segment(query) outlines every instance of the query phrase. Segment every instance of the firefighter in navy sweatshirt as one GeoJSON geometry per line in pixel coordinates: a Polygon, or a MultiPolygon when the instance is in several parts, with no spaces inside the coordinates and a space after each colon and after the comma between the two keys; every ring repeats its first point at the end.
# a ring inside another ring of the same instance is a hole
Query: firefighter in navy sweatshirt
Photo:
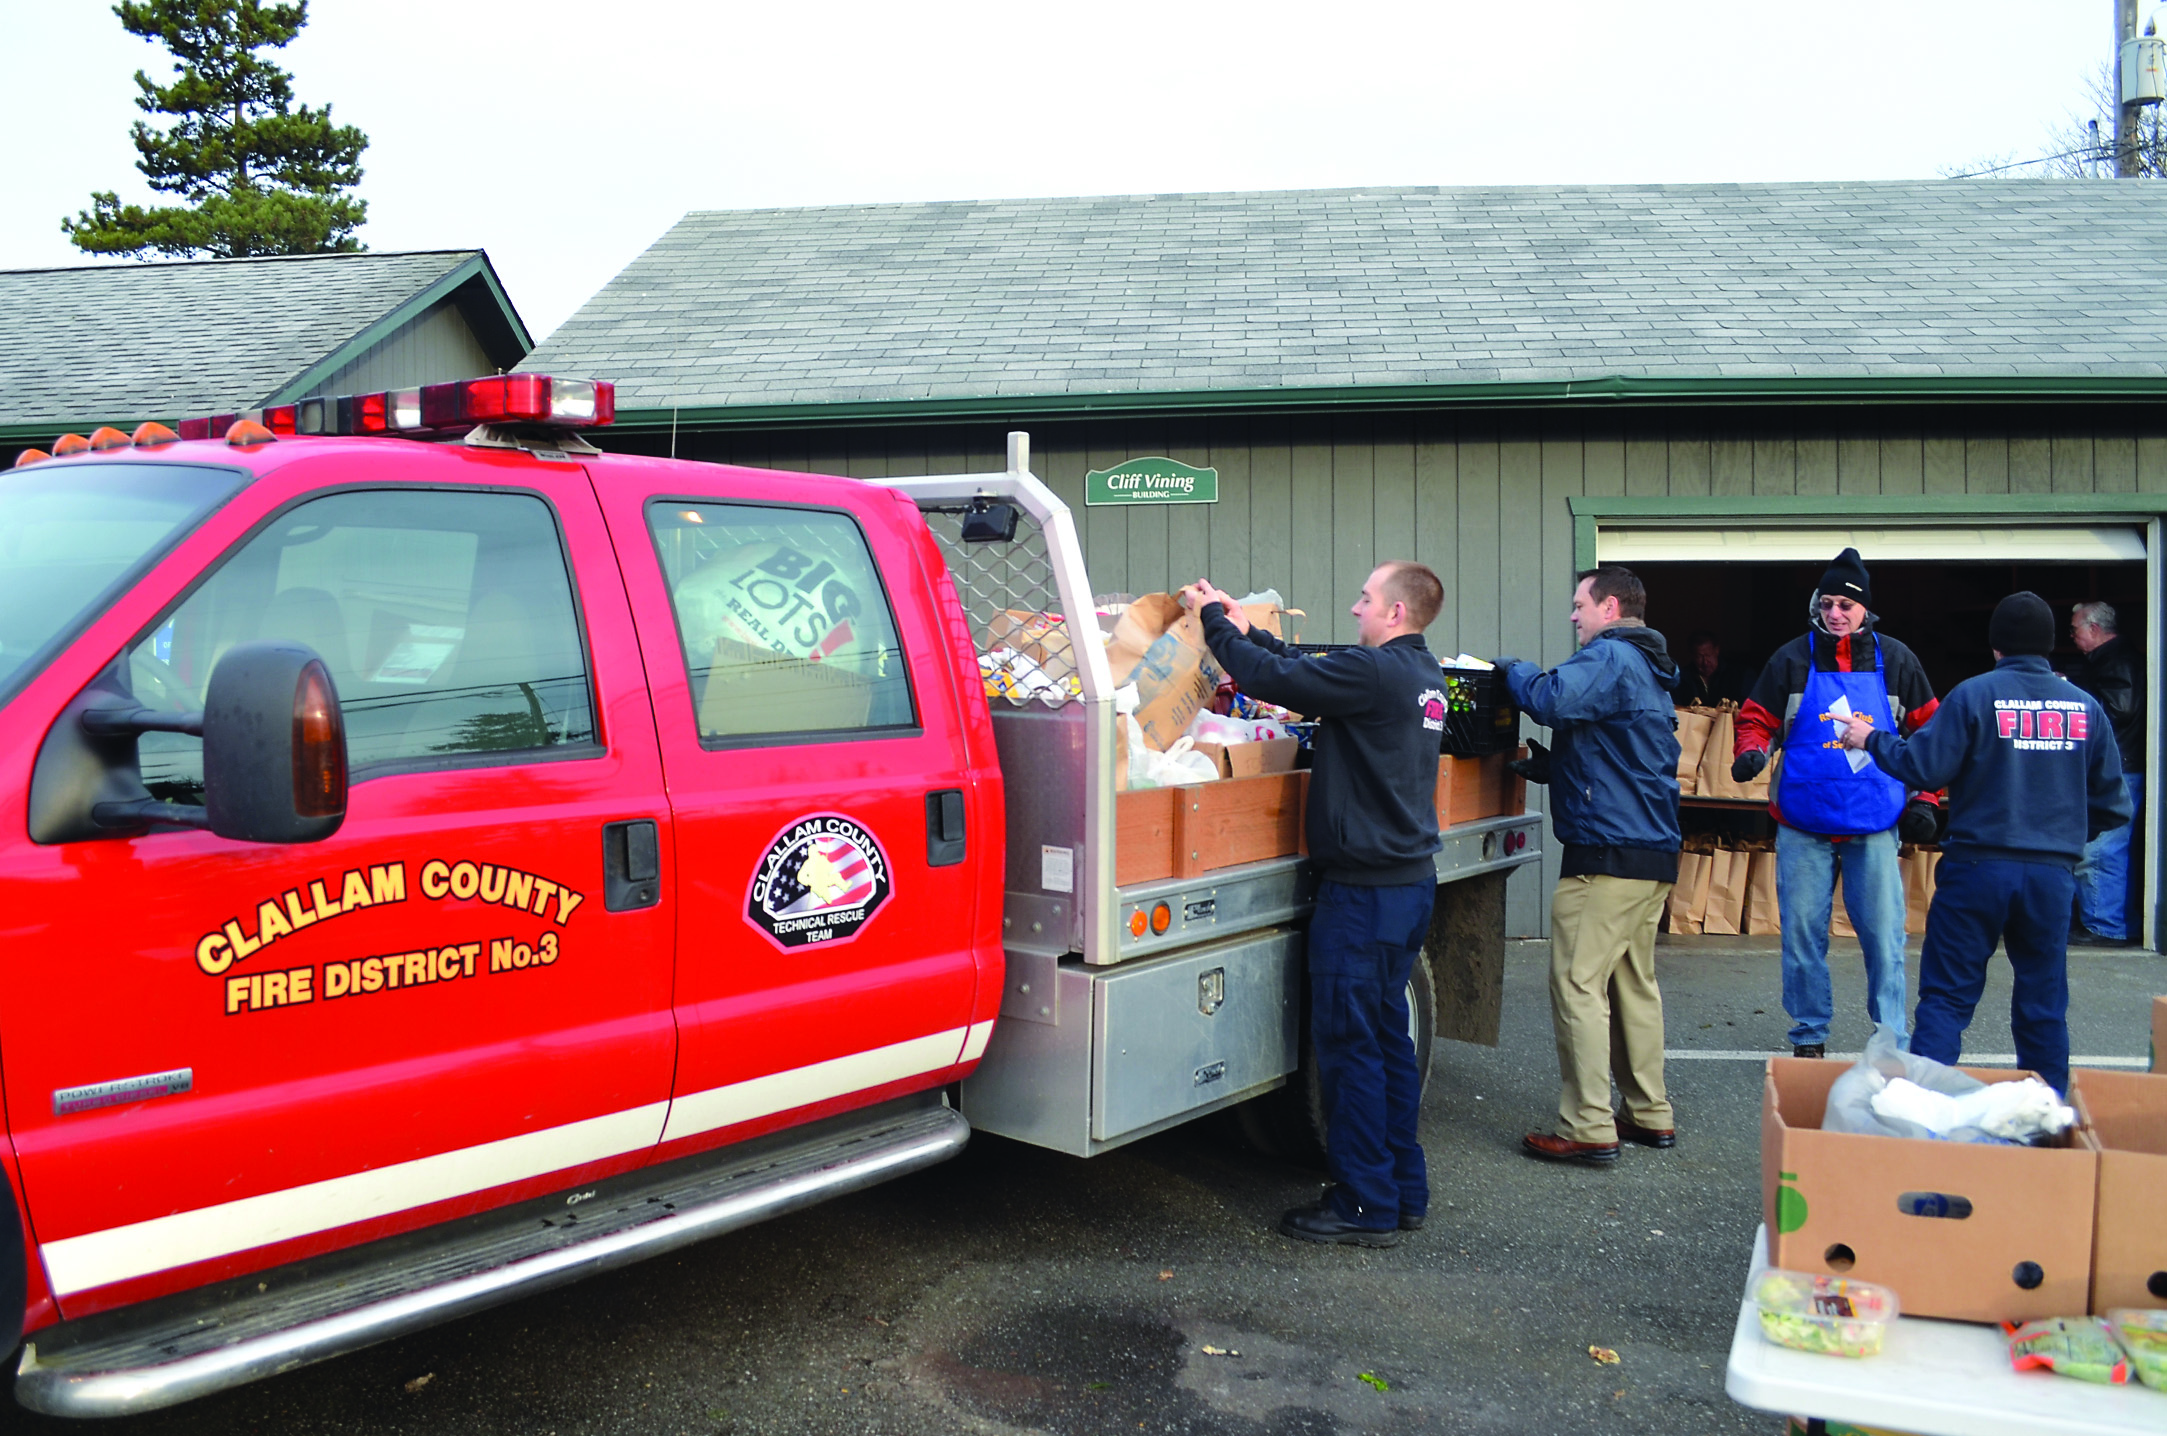
{"type": "Polygon", "coordinates": [[[1949,789],[1950,820],[1920,959],[1920,993],[1913,1020],[1911,1051],[1945,1064],[1956,1063],[1997,942],[2005,945],[2014,974],[2011,1019],[2018,1063],[2066,1092],[2068,1075],[2066,955],[2076,863],[2090,837],[2129,822],[2132,811],[2110,722],[2099,702],[2052,672],[2047,661],[2056,637],[2053,611],[2028,590],[2002,599],[1989,623],[1996,668],[1955,687],[1931,723],[1908,739],[1874,727],[1870,716],[1853,713],[1839,740],[1845,748],[1864,749],[1884,771],[1910,789],[1949,789]]]}
{"type": "Polygon", "coordinates": [[[1304,833],[1321,879],[1307,936],[1313,1034],[1326,1117],[1327,1165],[1337,1184],[1320,1204],[1286,1212],[1279,1229],[1294,1239],[1386,1247],[1422,1224],[1429,1198],[1425,1159],[1417,1133],[1422,1078],[1409,1032],[1407,985],[1427,935],[1436,888],[1435,856],[1441,845],[1434,798],[1444,724],[1443,673],[1421,636],[1443,605],[1443,584],[1425,565],[1396,561],[1374,569],[1352,609],[1361,646],[1304,658],[1247,621],[1238,603],[1206,582],[1184,589],[1184,601],[1201,608],[1205,639],[1220,664],[1245,693],[1319,719],[1304,833]]]}

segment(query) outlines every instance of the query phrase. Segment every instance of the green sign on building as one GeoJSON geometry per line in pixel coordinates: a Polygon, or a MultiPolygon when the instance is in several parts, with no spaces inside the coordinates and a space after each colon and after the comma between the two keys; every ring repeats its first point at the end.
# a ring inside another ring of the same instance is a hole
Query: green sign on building
{"type": "Polygon", "coordinates": [[[1147,457],[1130,460],[1109,469],[1088,471],[1086,478],[1085,501],[1087,505],[1195,503],[1214,503],[1217,498],[1217,469],[1194,467],[1166,457],[1147,457]]]}

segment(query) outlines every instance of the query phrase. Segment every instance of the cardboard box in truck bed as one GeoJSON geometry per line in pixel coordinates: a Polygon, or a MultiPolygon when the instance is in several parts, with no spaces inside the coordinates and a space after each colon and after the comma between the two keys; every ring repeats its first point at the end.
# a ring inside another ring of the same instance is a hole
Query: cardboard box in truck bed
{"type": "MultiPolygon", "coordinates": [[[[2090,1292],[2097,1156],[2073,1136],[2068,1146],[2048,1148],[1994,1146],[1821,1131],[1829,1090],[1848,1065],[1837,1061],[1771,1058],[1764,1090],[1762,1145],[1764,1207],[1772,1266],[1811,1273],[1839,1273],[1895,1289],[1905,1314],[1986,1322],[2071,1314],[2085,1309],[2090,1292]]],[[[2028,1073],[1961,1069],[1986,1082],[2012,1080],[2028,1073]]]]}

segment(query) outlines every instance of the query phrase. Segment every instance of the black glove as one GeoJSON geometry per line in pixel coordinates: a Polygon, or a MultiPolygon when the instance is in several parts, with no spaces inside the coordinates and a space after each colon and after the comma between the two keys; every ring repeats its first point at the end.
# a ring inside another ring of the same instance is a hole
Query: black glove
{"type": "Polygon", "coordinates": [[[1939,817],[1937,806],[1920,797],[1913,797],[1904,805],[1896,826],[1900,842],[1913,845],[1930,844],[1936,841],[1939,817]]]}
{"type": "Polygon", "coordinates": [[[1513,772],[1534,784],[1549,784],[1551,776],[1551,754],[1543,744],[1531,738],[1528,742],[1529,756],[1524,759],[1512,759],[1506,766],[1513,772]]]}
{"type": "Polygon", "coordinates": [[[1751,783],[1766,767],[1769,760],[1766,750],[1748,750],[1737,755],[1731,769],[1732,780],[1737,783],[1751,783]]]}

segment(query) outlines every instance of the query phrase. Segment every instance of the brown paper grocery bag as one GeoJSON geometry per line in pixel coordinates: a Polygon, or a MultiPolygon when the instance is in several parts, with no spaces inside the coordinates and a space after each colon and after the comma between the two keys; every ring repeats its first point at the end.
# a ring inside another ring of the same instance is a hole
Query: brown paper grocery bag
{"type": "Polygon", "coordinates": [[[1710,882],[1703,931],[1711,935],[1740,935],[1744,904],[1749,854],[1726,848],[1719,848],[1712,857],[1710,882]]]}
{"type": "Polygon", "coordinates": [[[1938,848],[1906,848],[1900,862],[1906,898],[1906,917],[1905,930],[1908,935],[1923,935],[1936,884],[1936,873],[1941,854],[1938,848]]]}
{"type": "Polygon", "coordinates": [[[1744,932],[1749,935],[1772,935],[1780,932],[1780,914],[1777,889],[1776,856],[1772,850],[1757,850],[1750,853],[1744,932]]]}
{"type": "Polygon", "coordinates": [[[1711,877],[1712,854],[1687,849],[1680,852],[1678,878],[1672,889],[1668,905],[1670,932],[1674,934],[1700,934],[1703,930],[1703,918],[1707,904],[1711,877]]]}
{"type": "Polygon", "coordinates": [[[1747,787],[1732,780],[1731,775],[1735,737],[1736,704],[1726,701],[1714,710],[1697,777],[1697,795],[1705,797],[1743,799],[1750,796],[1747,787]]]}
{"type": "Polygon", "coordinates": [[[1696,795],[1698,771],[1714,722],[1714,713],[1709,709],[1686,707],[1675,710],[1680,753],[1677,770],[1681,796],[1696,795]]]}

